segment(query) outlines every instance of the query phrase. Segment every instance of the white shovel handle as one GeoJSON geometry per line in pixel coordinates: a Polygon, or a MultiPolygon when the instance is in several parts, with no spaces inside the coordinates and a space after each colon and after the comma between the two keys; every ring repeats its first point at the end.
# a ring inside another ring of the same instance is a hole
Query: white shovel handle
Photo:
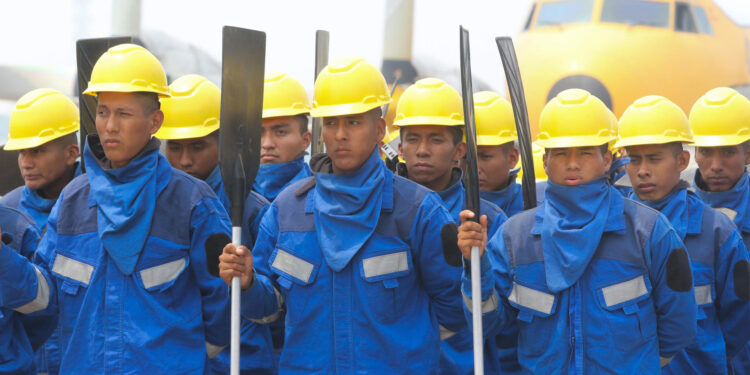
{"type": "MultiPolygon", "coordinates": [[[[241,284],[239,276],[232,278],[231,293],[231,330],[230,353],[230,375],[239,375],[240,371],[240,334],[241,330],[240,325],[240,302],[241,284]]],[[[241,240],[241,227],[232,227],[232,243],[239,248],[241,240]]]]}
{"type": "Polygon", "coordinates": [[[484,375],[483,350],[482,310],[481,305],[482,300],[481,291],[480,262],[480,254],[479,247],[472,247],[471,252],[471,278],[472,300],[473,345],[474,355],[474,375],[484,375]]]}

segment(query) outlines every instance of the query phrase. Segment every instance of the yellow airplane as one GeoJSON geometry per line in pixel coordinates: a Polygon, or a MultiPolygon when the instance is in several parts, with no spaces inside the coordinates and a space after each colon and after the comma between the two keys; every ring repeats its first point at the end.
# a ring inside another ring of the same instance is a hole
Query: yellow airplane
{"type": "Polygon", "coordinates": [[[533,6],[523,30],[515,41],[533,135],[537,133],[539,115],[544,105],[560,91],[574,87],[587,89],[606,103],[619,116],[637,98],[651,94],[657,94],[670,98],[688,113],[694,102],[707,91],[718,86],[737,87],[750,84],[750,29],[738,26],[711,0],[538,0],[533,6]]]}

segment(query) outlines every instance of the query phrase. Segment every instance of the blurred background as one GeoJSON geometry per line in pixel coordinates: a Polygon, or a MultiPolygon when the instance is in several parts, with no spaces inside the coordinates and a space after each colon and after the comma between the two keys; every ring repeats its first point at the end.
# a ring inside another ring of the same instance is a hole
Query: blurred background
{"type": "MultiPolygon", "coordinates": [[[[315,31],[319,29],[330,31],[330,58],[357,54],[380,66],[390,84],[397,71],[401,78],[397,94],[417,78],[433,76],[446,80],[459,90],[459,24],[470,30],[474,89],[505,92],[505,80],[494,37],[513,36],[517,51],[534,135],[542,106],[558,92],[571,87],[586,88],[606,102],[618,117],[636,98],[650,94],[667,95],[688,113],[693,102],[710,88],[730,85],[750,95],[750,0],[375,0],[361,1],[323,0],[309,1],[87,0],[9,1],[3,2],[0,31],[0,146],[6,142],[9,118],[16,100],[34,88],[51,87],[74,97],[76,89],[75,44],[76,39],[132,34],[161,60],[171,81],[187,73],[198,73],[221,85],[221,29],[225,24],[265,31],[267,35],[266,71],[284,71],[300,80],[311,94],[314,80],[315,31]]],[[[5,185],[20,186],[15,153],[1,151],[0,160],[0,195],[6,191],[5,185]]]]}

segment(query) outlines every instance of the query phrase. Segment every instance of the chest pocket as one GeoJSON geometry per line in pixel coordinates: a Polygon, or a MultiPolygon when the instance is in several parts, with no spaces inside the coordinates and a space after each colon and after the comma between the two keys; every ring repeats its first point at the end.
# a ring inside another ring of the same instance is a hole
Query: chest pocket
{"type": "Polygon", "coordinates": [[[410,252],[408,248],[399,248],[364,254],[359,264],[359,271],[361,278],[365,281],[363,285],[369,309],[377,321],[387,324],[395,321],[403,312],[406,295],[408,287],[405,285],[407,276],[411,275],[413,266],[410,252]]]}
{"type": "Polygon", "coordinates": [[[511,305],[519,310],[517,317],[519,326],[519,346],[524,348],[525,355],[531,355],[535,356],[543,353],[550,347],[549,344],[555,334],[556,321],[553,316],[557,308],[558,298],[555,294],[551,294],[547,291],[542,291],[536,288],[523,285],[517,280],[513,282],[513,284],[508,300],[511,305]]]}
{"type": "Polygon", "coordinates": [[[628,351],[638,346],[646,340],[656,335],[655,319],[648,319],[654,316],[654,310],[650,299],[651,285],[646,275],[634,276],[625,276],[625,280],[600,287],[596,289],[596,296],[599,306],[604,312],[604,318],[609,326],[611,335],[614,339],[613,345],[621,350],[628,351]]]}
{"type": "Polygon", "coordinates": [[[714,278],[712,268],[693,265],[694,290],[696,303],[698,307],[696,316],[699,321],[707,318],[707,313],[715,317],[714,308],[714,303],[716,295],[716,290],[713,282],[714,278]]]}
{"type": "Polygon", "coordinates": [[[321,264],[319,259],[313,259],[308,256],[304,256],[291,249],[278,246],[271,256],[270,268],[272,272],[276,274],[278,283],[281,289],[280,292],[284,299],[286,314],[286,321],[291,324],[294,325],[303,320],[306,313],[307,302],[313,292],[312,287],[316,279],[321,264]]]}

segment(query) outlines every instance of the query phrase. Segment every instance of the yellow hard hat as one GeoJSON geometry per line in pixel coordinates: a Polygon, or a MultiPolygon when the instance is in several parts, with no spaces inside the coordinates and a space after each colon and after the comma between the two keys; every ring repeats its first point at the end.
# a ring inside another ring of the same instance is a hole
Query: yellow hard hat
{"type": "MultiPolygon", "coordinates": [[[[546,180],[547,178],[546,171],[545,173],[543,162],[544,148],[540,146],[535,143],[532,143],[532,156],[534,168],[535,176],[535,180],[546,180]]],[[[523,174],[523,170],[520,158],[516,166],[519,171],[517,177],[517,181],[520,183],[522,180],[523,174]]]]}
{"type": "Polygon", "coordinates": [[[689,120],[690,126],[693,132],[695,146],[703,147],[731,146],[740,144],[750,140],[750,100],[733,89],[725,87],[719,87],[711,90],[698,100],[691,109],[689,120]]]}
{"type": "Polygon", "coordinates": [[[221,94],[219,88],[207,79],[199,75],[190,74],[180,77],[169,86],[171,97],[161,99],[161,107],[165,116],[163,124],[154,136],[161,139],[187,139],[204,137],[219,129],[221,94]]]}
{"type": "Polygon", "coordinates": [[[398,102],[395,119],[393,125],[398,128],[403,126],[424,125],[463,126],[464,120],[461,95],[452,87],[442,80],[435,78],[425,78],[419,80],[405,90],[398,102]]]}
{"type": "Polygon", "coordinates": [[[604,145],[617,138],[612,134],[610,127],[611,119],[608,108],[601,100],[582,89],[568,89],[561,92],[546,105],[540,114],[540,127],[536,142],[540,147],[547,148],[587,147],[604,145]]]}
{"type": "Polygon", "coordinates": [[[96,96],[98,92],[149,92],[156,93],[160,97],[169,97],[169,89],[165,72],[161,64],[156,57],[143,47],[133,44],[121,44],[111,48],[101,56],[94,66],[91,74],[91,78],[88,87],[83,93],[89,95],[96,96]]]}
{"type": "Polygon", "coordinates": [[[619,134],[616,147],[620,148],[637,145],[658,144],[663,144],[675,142],[691,143],[693,139],[687,117],[679,106],[664,97],[655,95],[650,95],[638,99],[624,111],[619,123],[619,134]]]}
{"type": "Polygon", "coordinates": [[[347,57],[334,60],[322,70],[318,76],[314,86],[314,97],[310,113],[312,117],[324,117],[350,115],[363,113],[391,102],[386,83],[382,74],[375,66],[361,58],[353,57],[347,57]]]}
{"type": "Polygon", "coordinates": [[[270,73],[265,76],[264,84],[263,103],[263,109],[262,118],[291,116],[310,113],[310,107],[307,92],[299,81],[284,73],[270,73]]]}
{"type": "Polygon", "coordinates": [[[474,100],[476,131],[477,135],[477,145],[482,146],[489,146],[500,145],[517,140],[517,133],[513,111],[510,103],[498,94],[490,91],[483,91],[474,94],[473,98],[474,100]]]}
{"type": "Polygon", "coordinates": [[[53,140],[75,132],[79,129],[79,110],[71,100],[59,91],[46,88],[40,88],[27,93],[18,100],[10,115],[8,140],[4,147],[8,151],[34,148],[53,140]]]}

